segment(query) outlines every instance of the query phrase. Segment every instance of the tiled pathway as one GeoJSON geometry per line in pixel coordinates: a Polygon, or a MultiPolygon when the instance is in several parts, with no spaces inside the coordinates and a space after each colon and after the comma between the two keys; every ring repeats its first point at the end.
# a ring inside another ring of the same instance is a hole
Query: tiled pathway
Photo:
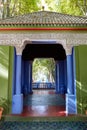
{"type": "Polygon", "coordinates": [[[86,117],[77,117],[70,116],[66,117],[65,114],[65,100],[64,95],[58,95],[53,92],[55,91],[34,91],[33,95],[28,95],[28,96],[24,98],[24,110],[22,114],[21,115],[13,116],[14,115],[7,117],[7,121],[5,118],[5,121],[1,122],[0,123],[0,130],[38,130],[36,129],[41,130],[87,130],[87,119],[86,117]],[[81,118],[81,122],[80,119],[80,118],[81,118]],[[70,119],[67,119],[68,118],[70,119]]]}
{"type": "Polygon", "coordinates": [[[24,110],[22,114],[20,115],[23,116],[39,116],[37,117],[42,116],[48,116],[46,117],[51,116],[65,116],[65,102],[64,95],[61,95],[55,94],[54,90],[34,90],[33,94],[31,95],[26,96],[24,99],[24,110]]]}

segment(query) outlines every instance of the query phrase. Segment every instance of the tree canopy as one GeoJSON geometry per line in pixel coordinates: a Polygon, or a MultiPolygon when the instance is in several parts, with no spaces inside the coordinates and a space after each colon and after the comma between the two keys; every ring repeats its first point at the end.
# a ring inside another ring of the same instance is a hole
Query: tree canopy
{"type": "Polygon", "coordinates": [[[55,80],[55,62],[53,58],[45,59],[41,58],[39,59],[35,59],[33,63],[33,80],[36,81],[37,81],[39,77],[40,80],[46,81],[45,80],[52,82],[55,80]]]}
{"type": "Polygon", "coordinates": [[[46,10],[58,12],[67,14],[76,15],[87,15],[87,0],[1,0],[0,3],[0,14],[1,18],[4,18],[17,15],[24,14],[31,12],[36,12],[34,11],[42,10],[42,6],[46,7],[45,8],[44,10],[46,10]]]}
{"type": "Polygon", "coordinates": [[[40,4],[40,0],[2,0],[2,2],[0,4],[0,9],[2,16],[0,17],[4,18],[13,16],[17,15],[24,14],[31,12],[38,11],[40,9],[39,4],[40,4]]]}

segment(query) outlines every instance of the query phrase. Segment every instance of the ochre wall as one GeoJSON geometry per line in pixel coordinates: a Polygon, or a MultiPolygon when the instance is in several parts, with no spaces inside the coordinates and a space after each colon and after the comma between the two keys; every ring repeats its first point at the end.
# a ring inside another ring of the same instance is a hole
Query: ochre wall
{"type": "Polygon", "coordinates": [[[12,100],[12,79],[13,67],[14,53],[14,47],[8,46],[0,46],[0,97],[2,97],[7,99],[9,99],[7,100],[11,102],[12,100]]]}
{"type": "Polygon", "coordinates": [[[77,101],[78,113],[82,114],[86,114],[85,113],[84,105],[85,106],[87,102],[87,45],[81,45],[76,47],[75,48],[75,52],[76,66],[76,82],[77,96],[77,101]]]}

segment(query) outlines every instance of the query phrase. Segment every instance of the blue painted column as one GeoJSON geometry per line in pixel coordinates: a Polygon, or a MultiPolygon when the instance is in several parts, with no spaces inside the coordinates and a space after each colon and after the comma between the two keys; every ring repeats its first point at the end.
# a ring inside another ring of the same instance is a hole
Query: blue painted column
{"type": "Polygon", "coordinates": [[[13,87],[12,88],[13,92],[12,90],[12,96],[15,95],[16,91],[15,82],[16,74],[16,70],[15,72],[16,68],[16,51],[14,47],[14,56],[13,69],[13,74],[12,85],[13,87]]]}
{"type": "Polygon", "coordinates": [[[60,94],[64,94],[65,92],[65,83],[64,78],[65,80],[65,75],[64,68],[65,70],[64,65],[64,59],[63,61],[59,61],[59,90],[60,94]]]}
{"type": "Polygon", "coordinates": [[[67,55],[67,93],[69,94],[73,94],[73,74],[72,69],[73,71],[72,66],[73,68],[72,63],[72,55],[67,55]]]}
{"type": "Polygon", "coordinates": [[[32,88],[32,61],[29,61],[29,73],[28,71],[29,75],[29,80],[28,78],[29,82],[28,93],[32,94],[33,93],[32,88]]]}
{"type": "Polygon", "coordinates": [[[67,115],[70,114],[76,114],[77,113],[76,102],[76,96],[74,88],[75,90],[75,83],[74,85],[75,77],[75,66],[74,53],[71,54],[73,55],[67,55],[67,87],[66,102],[66,111],[67,115]]]}
{"type": "Polygon", "coordinates": [[[64,61],[64,83],[65,89],[65,93],[67,93],[67,67],[66,58],[64,61]]]}
{"type": "Polygon", "coordinates": [[[22,59],[22,90],[21,91],[24,95],[23,91],[24,93],[24,76],[25,78],[24,73],[24,61],[22,59]]]}
{"type": "Polygon", "coordinates": [[[26,96],[28,94],[29,84],[29,61],[24,61],[24,87],[23,91],[24,90],[23,92],[26,96]]]}
{"type": "Polygon", "coordinates": [[[73,60],[73,92],[75,96],[74,104],[75,114],[77,114],[77,101],[76,88],[76,69],[75,56],[75,50],[74,47],[72,52],[73,60]]]}
{"type": "Polygon", "coordinates": [[[59,92],[59,64],[57,60],[56,62],[55,66],[56,64],[55,71],[56,73],[55,78],[56,88],[55,88],[57,95],[59,92]]]}
{"type": "Polygon", "coordinates": [[[21,71],[22,67],[21,69],[22,63],[22,56],[20,55],[16,55],[16,82],[15,80],[16,84],[15,82],[16,87],[15,85],[16,91],[14,96],[13,94],[13,102],[12,106],[13,104],[12,109],[12,113],[15,114],[21,114],[23,110],[23,94],[21,94],[21,81],[22,83],[21,78],[21,71]]]}

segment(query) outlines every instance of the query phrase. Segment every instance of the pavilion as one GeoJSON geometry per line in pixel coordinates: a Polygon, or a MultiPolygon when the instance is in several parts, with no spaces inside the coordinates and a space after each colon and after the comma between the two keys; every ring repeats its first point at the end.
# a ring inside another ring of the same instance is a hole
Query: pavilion
{"type": "Polygon", "coordinates": [[[11,107],[12,109],[11,113],[15,114],[19,114],[22,113],[23,109],[23,97],[25,86],[28,86],[27,87],[27,93],[32,93],[32,63],[35,57],[36,58],[42,57],[48,58],[52,57],[55,61],[56,65],[56,85],[55,92],[58,93],[64,93],[66,96],[66,113],[69,114],[78,114],[78,113],[82,114],[84,110],[83,105],[86,98],[87,100],[87,57],[86,59],[87,53],[87,17],[75,16],[53,12],[45,11],[41,11],[39,12],[35,12],[18,16],[0,20],[0,90],[0,95],[12,101],[11,107]],[[26,81],[26,85],[25,84],[25,79],[26,81]]]}

